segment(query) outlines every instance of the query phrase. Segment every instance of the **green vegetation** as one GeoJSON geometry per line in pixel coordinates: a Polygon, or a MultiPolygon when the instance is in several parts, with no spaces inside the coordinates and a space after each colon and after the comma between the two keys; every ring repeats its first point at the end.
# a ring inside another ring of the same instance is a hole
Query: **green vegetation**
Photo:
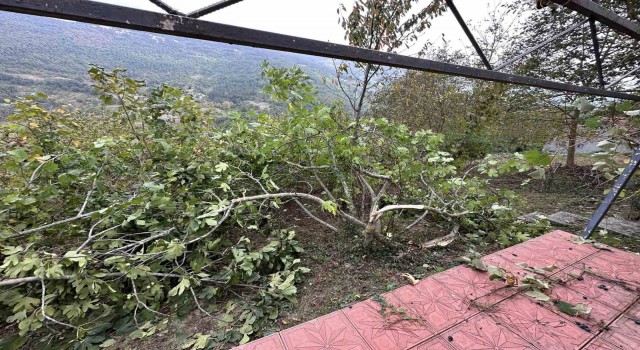
{"type": "Polygon", "coordinates": [[[2,126],[2,181],[7,185],[1,190],[2,253],[3,317],[18,327],[20,336],[57,344],[61,348],[94,348],[111,344],[110,337],[130,333],[135,339],[150,336],[166,327],[166,317],[186,308],[197,308],[214,319],[216,331],[206,338],[207,344],[247,341],[288,304],[295,303],[296,283],[306,271],[295,256],[301,251],[293,232],[267,224],[287,200],[297,203],[306,215],[334,231],[357,230],[367,248],[374,240],[389,246],[398,246],[391,238],[423,219],[460,226],[477,239],[496,239],[506,245],[527,239],[529,230],[514,222],[515,212],[510,209],[507,192],[496,195],[485,189],[486,181],[457,172],[448,153],[439,150],[443,137],[428,131],[414,131],[383,119],[362,120],[359,140],[355,144],[346,132],[353,123],[338,107],[318,103],[314,86],[302,70],[274,68],[265,64],[263,75],[269,82],[264,91],[288,107],[282,115],[261,114],[252,122],[236,114],[220,122],[210,110],[202,108],[182,90],[163,85],[148,92],[142,82],[127,77],[122,70],[108,72],[94,66],[89,72],[107,113],[99,116],[61,108],[51,110],[40,107],[44,94],[13,101],[14,112],[2,126]]]}

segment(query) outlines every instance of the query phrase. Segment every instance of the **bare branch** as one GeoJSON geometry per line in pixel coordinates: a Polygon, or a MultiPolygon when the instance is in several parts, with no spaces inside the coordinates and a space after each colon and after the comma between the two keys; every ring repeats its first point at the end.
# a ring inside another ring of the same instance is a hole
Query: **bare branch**
{"type": "Polygon", "coordinates": [[[388,175],[384,175],[375,173],[362,168],[359,170],[366,175],[371,177],[381,179],[388,180],[392,180],[392,177],[388,175]]]}
{"type": "Polygon", "coordinates": [[[311,213],[298,199],[294,199],[294,202],[310,217],[324,226],[335,232],[336,232],[340,231],[335,227],[324,221],[311,213]]]}
{"type": "Polygon", "coordinates": [[[42,288],[41,297],[41,313],[44,319],[59,325],[75,329],[78,328],[74,326],[57,320],[51,317],[46,314],[46,285],[44,280],[43,279],[39,279],[41,283],[41,290],[42,288]]]}
{"type": "Polygon", "coordinates": [[[139,298],[135,284],[135,281],[132,279],[130,279],[131,281],[134,296],[138,304],[141,305],[147,310],[155,314],[166,317],[167,315],[165,314],[152,309],[147,305],[139,299],[139,298]]]}

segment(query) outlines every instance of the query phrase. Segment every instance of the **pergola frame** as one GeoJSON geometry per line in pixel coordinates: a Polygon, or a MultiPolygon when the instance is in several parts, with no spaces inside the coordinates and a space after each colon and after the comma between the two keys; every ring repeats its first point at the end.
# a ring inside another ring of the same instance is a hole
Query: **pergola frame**
{"type": "MultiPolygon", "coordinates": [[[[263,31],[205,21],[198,18],[243,1],[239,0],[221,0],[213,4],[187,14],[177,11],[162,0],[148,0],[166,12],[160,13],[86,0],[0,0],[0,10],[76,21],[198,39],[311,55],[406,69],[423,71],[567,92],[636,101],[640,101],[640,96],[621,91],[607,90],[602,71],[602,63],[596,29],[596,21],[640,41],[640,26],[589,0],[550,0],[586,16],[586,20],[548,39],[524,53],[500,65],[494,69],[489,62],[454,4],[453,0],[445,0],[487,69],[476,68],[390,53],[263,31]],[[582,86],[501,72],[499,70],[518,61],[589,21],[598,73],[599,88],[582,86]]],[[[632,175],[640,165],[640,148],[638,148],[624,171],[616,180],[611,190],[593,216],[581,235],[587,239],[598,226],[632,175]]],[[[612,88],[627,76],[636,72],[638,67],[608,87],[612,88]]]]}

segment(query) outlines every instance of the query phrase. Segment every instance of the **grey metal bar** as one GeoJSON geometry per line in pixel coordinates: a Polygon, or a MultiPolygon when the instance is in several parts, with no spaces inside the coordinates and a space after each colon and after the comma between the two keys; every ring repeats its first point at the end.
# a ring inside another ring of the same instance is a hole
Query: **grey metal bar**
{"type": "Polygon", "coordinates": [[[640,101],[639,95],[610,91],[529,77],[463,66],[385,52],[365,49],[298,37],[215,23],[201,20],[159,13],[92,1],[75,0],[0,0],[0,10],[85,22],[170,35],[256,47],[353,61],[406,69],[425,71],[470,78],[514,84],[575,93],[601,96],[640,101]]]}
{"type": "Polygon", "coordinates": [[[195,18],[199,18],[206,15],[243,1],[244,0],[223,0],[218,2],[200,9],[192,12],[186,15],[188,17],[195,18]]]}
{"type": "Polygon", "coordinates": [[[610,88],[618,84],[623,80],[628,77],[640,70],[640,66],[637,67],[628,72],[617,80],[613,82],[609,85],[609,89],[610,88]]]}
{"type": "Polygon", "coordinates": [[[589,18],[575,24],[561,32],[549,38],[521,54],[501,64],[495,68],[496,71],[500,70],[512,64],[521,60],[521,59],[545,46],[554,41],[560,37],[578,28],[585,23],[589,21],[589,18]]]}
{"type": "Polygon", "coordinates": [[[595,58],[596,60],[596,65],[598,77],[600,88],[604,89],[605,83],[603,74],[602,61],[600,50],[599,43],[597,36],[597,31],[595,18],[589,18],[591,36],[593,44],[595,58]]]}
{"type": "Polygon", "coordinates": [[[640,40],[640,26],[618,15],[614,12],[603,7],[590,0],[550,0],[556,3],[582,14],[583,15],[590,18],[592,17],[603,24],[613,29],[630,36],[635,39],[640,40]]]}
{"type": "Polygon", "coordinates": [[[589,222],[583,231],[581,236],[586,239],[590,237],[601,222],[630,179],[633,174],[638,168],[640,164],[640,146],[635,151],[630,161],[620,175],[615,181],[613,186],[591,218],[589,222]]]}
{"type": "Polygon", "coordinates": [[[174,9],[163,1],[161,0],[148,0],[166,12],[170,14],[182,16],[186,15],[185,14],[181,12],[174,9]]]}
{"type": "Polygon", "coordinates": [[[450,8],[456,19],[480,57],[483,63],[487,68],[487,69],[492,70],[491,64],[490,63],[469,29],[454,3],[453,4],[453,0],[446,0],[446,5],[450,8]]]}

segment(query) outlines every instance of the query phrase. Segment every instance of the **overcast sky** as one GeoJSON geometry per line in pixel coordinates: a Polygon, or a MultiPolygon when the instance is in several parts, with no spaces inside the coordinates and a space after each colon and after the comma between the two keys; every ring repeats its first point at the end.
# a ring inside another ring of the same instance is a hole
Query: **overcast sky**
{"type": "MultiPolygon", "coordinates": [[[[308,38],[339,43],[345,43],[343,31],[339,25],[336,11],[340,3],[344,3],[348,9],[353,0],[246,0],[204,17],[205,20],[292,35],[308,38]]],[[[458,48],[470,45],[462,30],[451,13],[447,12],[441,17],[437,18],[423,39],[436,41],[445,33],[452,46],[458,48]]],[[[501,0],[456,0],[457,7],[467,23],[477,23],[489,14],[489,9],[496,6],[501,0]]],[[[163,0],[181,12],[187,12],[196,10],[219,0],[163,0]]],[[[104,2],[154,11],[163,12],[147,0],[99,0],[104,2]]]]}

